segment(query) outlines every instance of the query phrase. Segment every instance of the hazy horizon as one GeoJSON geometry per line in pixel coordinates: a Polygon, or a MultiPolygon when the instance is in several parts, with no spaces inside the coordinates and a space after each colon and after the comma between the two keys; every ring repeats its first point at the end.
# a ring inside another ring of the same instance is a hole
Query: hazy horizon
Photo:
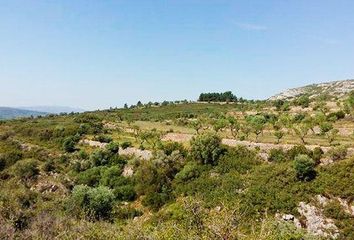
{"type": "Polygon", "coordinates": [[[252,99],[265,99],[286,89],[316,83],[354,78],[354,32],[353,1],[266,1],[187,0],[153,1],[62,1],[58,2],[13,0],[0,2],[0,106],[65,106],[90,110],[114,107],[122,107],[125,103],[134,104],[139,100],[143,102],[170,100],[196,100],[200,92],[213,92],[232,91],[236,96],[252,99]]]}

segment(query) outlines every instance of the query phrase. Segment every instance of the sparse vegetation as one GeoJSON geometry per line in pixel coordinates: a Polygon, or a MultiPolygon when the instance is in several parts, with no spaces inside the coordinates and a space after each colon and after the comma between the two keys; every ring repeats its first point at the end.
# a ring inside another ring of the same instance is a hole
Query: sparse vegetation
{"type": "MultiPolygon", "coordinates": [[[[134,106],[87,113],[5,121],[0,124],[0,219],[1,225],[0,238],[10,239],[14,236],[19,239],[174,239],[304,239],[309,236],[305,229],[297,229],[292,222],[285,222],[278,219],[277,214],[291,214],[304,220],[297,210],[300,202],[312,203],[316,194],[349,200],[354,197],[353,140],[351,135],[354,127],[349,111],[351,98],[341,99],[334,109],[327,108],[326,101],[305,97],[295,101],[257,101],[238,99],[231,93],[202,95],[203,104],[183,101],[144,104],[140,102],[134,106]],[[212,102],[234,102],[233,104],[207,103],[212,102]]],[[[326,216],[332,218],[339,230],[343,240],[352,238],[350,228],[354,222],[337,202],[332,202],[322,211],[326,216]]]]}

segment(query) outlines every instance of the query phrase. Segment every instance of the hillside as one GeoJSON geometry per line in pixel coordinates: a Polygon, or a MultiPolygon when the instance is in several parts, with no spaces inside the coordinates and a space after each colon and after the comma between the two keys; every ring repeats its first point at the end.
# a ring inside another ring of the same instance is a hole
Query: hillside
{"type": "Polygon", "coordinates": [[[345,98],[349,92],[354,90],[354,80],[345,80],[341,81],[335,81],[317,84],[313,84],[301,87],[290,89],[273,96],[268,99],[271,100],[291,100],[302,95],[307,95],[311,98],[315,98],[321,95],[326,95],[332,97],[341,98],[345,98]]]}
{"type": "Polygon", "coordinates": [[[4,107],[0,107],[0,119],[9,119],[26,117],[35,116],[44,115],[48,114],[46,112],[42,112],[30,110],[20,109],[16,108],[4,107]]]}
{"type": "Polygon", "coordinates": [[[231,104],[195,103],[185,101],[167,102],[159,104],[142,104],[129,108],[46,116],[39,118],[17,119],[0,122],[0,239],[150,239],[154,240],[175,239],[231,239],[254,240],[282,239],[289,240],[354,239],[354,95],[347,99],[342,99],[333,107],[299,107],[293,102],[286,102],[286,108],[271,101],[244,101],[231,104]]]}

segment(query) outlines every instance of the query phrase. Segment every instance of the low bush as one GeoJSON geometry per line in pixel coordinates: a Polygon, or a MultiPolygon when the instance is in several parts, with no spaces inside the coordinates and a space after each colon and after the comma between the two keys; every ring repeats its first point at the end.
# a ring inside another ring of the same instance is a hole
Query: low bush
{"type": "Polygon", "coordinates": [[[101,175],[102,177],[100,181],[100,184],[108,187],[113,188],[121,186],[127,183],[127,181],[125,177],[121,176],[123,170],[121,166],[112,166],[112,167],[102,170],[101,175]]]}
{"type": "Polygon", "coordinates": [[[144,214],[140,211],[134,208],[130,207],[121,207],[116,210],[115,209],[115,214],[114,214],[116,218],[123,220],[132,219],[140,216],[144,214]]]}
{"type": "Polygon", "coordinates": [[[301,154],[304,155],[309,155],[307,156],[312,157],[312,152],[309,150],[303,145],[297,145],[288,150],[286,154],[288,159],[292,161],[293,159],[294,161],[295,157],[301,154]]]}
{"type": "Polygon", "coordinates": [[[317,147],[313,149],[312,159],[313,159],[316,165],[318,165],[319,164],[322,157],[324,153],[321,147],[317,147]]]}
{"type": "Polygon", "coordinates": [[[315,166],[315,162],[307,155],[301,154],[297,156],[296,155],[294,162],[294,168],[296,172],[296,175],[299,180],[305,181],[309,181],[315,178],[316,174],[316,172],[314,168],[315,166]]]}
{"type": "Polygon", "coordinates": [[[181,183],[189,181],[198,177],[199,177],[200,174],[202,170],[202,167],[196,163],[194,162],[190,162],[185,165],[181,171],[176,174],[175,178],[175,182],[177,183],[181,183]]]}
{"type": "Polygon", "coordinates": [[[102,167],[94,167],[78,174],[76,178],[76,182],[79,184],[90,186],[98,186],[99,183],[101,179],[101,173],[102,167]]]}
{"type": "Polygon", "coordinates": [[[39,163],[37,160],[33,159],[23,159],[25,160],[18,161],[13,167],[13,171],[17,177],[18,177],[24,180],[28,180],[33,178],[39,174],[39,170],[38,165],[39,167],[39,163]]]}
{"type": "Polygon", "coordinates": [[[53,160],[52,159],[48,159],[43,165],[42,170],[46,172],[50,172],[55,170],[55,165],[53,160]]]}
{"type": "Polygon", "coordinates": [[[102,143],[109,143],[113,141],[112,137],[111,137],[107,135],[98,135],[96,136],[95,136],[93,140],[96,141],[98,141],[102,143]]]}
{"type": "Polygon", "coordinates": [[[77,141],[78,143],[78,139],[76,137],[72,136],[65,138],[63,143],[63,147],[64,151],[71,153],[72,152],[76,151],[76,146],[75,148],[77,141]]]}
{"type": "Polygon", "coordinates": [[[232,171],[236,171],[243,174],[255,167],[256,165],[260,164],[260,160],[256,157],[256,153],[253,151],[246,148],[248,147],[243,146],[239,146],[235,148],[230,148],[226,154],[221,157],[218,163],[217,169],[218,171],[219,172],[224,174],[232,171]]]}
{"type": "Polygon", "coordinates": [[[114,154],[117,154],[119,151],[119,144],[115,142],[111,141],[113,142],[110,142],[108,145],[107,143],[106,150],[114,154]]]}
{"type": "Polygon", "coordinates": [[[66,204],[67,209],[69,213],[79,217],[79,216],[84,215],[92,220],[110,219],[113,207],[114,201],[114,196],[112,192],[109,188],[100,186],[101,187],[94,188],[87,186],[79,185],[74,187],[73,191],[66,204]]]}
{"type": "Polygon", "coordinates": [[[206,134],[200,135],[192,139],[191,143],[190,156],[193,160],[197,161],[203,164],[212,164],[212,165],[216,164],[223,152],[223,150],[221,146],[221,139],[215,134],[208,134],[210,133],[206,134]]]}
{"type": "Polygon", "coordinates": [[[177,142],[168,142],[161,145],[160,148],[166,155],[171,155],[174,151],[178,151],[184,156],[186,156],[186,150],[182,144],[177,142]]]}
{"type": "Polygon", "coordinates": [[[287,157],[287,156],[283,149],[281,148],[274,148],[270,150],[268,158],[268,161],[273,162],[281,162],[286,161],[287,157]]]}
{"type": "Polygon", "coordinates": [[[333,161],[342,160],[346,158],[347,154],[347,148],[344,146],[336,146],[338,147],[333,147],[329,150],[327,154],[328,154],[328,155],[333,161]]]}
{"type": "Polygon", "coordinates": [[[158,210],[172,198],[172,194],[168,192],[150,192],[143,198],[142,203],[143,205],[148,207],[152,209],[153,211],[157,211],[158,210]]]}
{"type": "Polygon", "coordinates": [[[121,144],[122,149],[126,149],[132,146],[132,143],[128,141],[126,141],[121,144]]]}
{"type": "Polygon", "coordinates": [[[136,193],[133,185],[124,185],[122,186],[116,187],[113,189],[113,193],[115,197],[116,200],[121,201],[132,201],[136,199],[136,193]]]}

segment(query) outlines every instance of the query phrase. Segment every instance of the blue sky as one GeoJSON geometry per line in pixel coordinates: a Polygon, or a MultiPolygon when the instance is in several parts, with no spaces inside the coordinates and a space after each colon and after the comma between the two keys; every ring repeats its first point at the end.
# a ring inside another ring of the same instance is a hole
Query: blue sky
{"type": "Polygon", "coordinates": [[[286,88],[324,81],[354,78],[354,0],[313,0],[273,1],[255,0],[239,1],[233,0],[129,0],[103,1],[75,0],[61,1],[1,0],[0,7],[0,106],[62,105],[92,109],[122,106],[125,102],[132,104],[140,100],[144,102],[183,99],[196,99],[200,92],[232,90],[237,96],[260,99],[266,98],[286,88]]]}

